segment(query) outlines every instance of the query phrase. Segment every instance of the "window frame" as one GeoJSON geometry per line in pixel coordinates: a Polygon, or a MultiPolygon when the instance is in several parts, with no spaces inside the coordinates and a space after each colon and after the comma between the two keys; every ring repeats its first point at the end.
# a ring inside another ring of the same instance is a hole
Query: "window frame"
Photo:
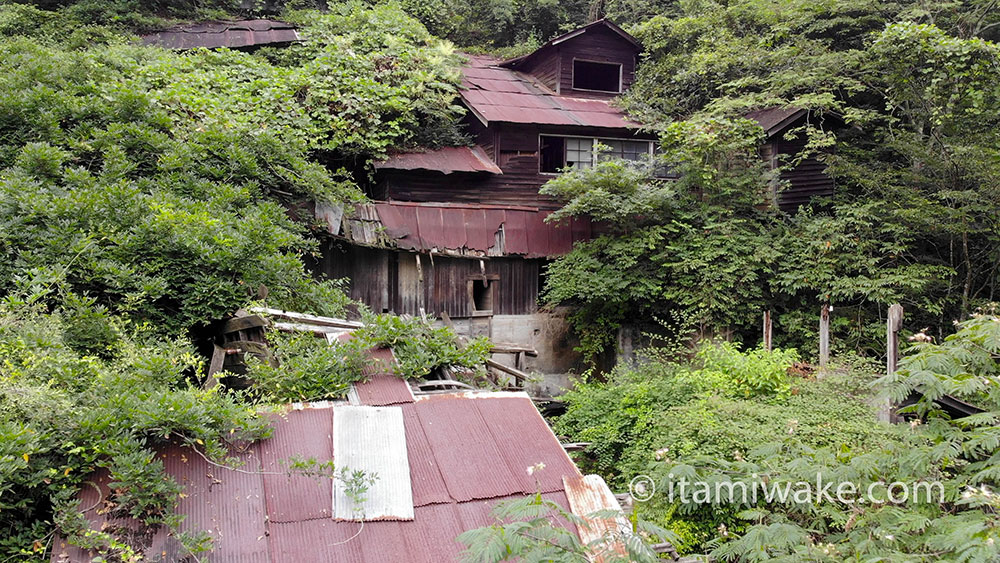
{"type": "MultiPolygon", "coordinates": [[[[541,154],[542,144],[542,137],[556,137],[564,139],[589,139],[591,142],[591,168],[600,162],[598,159],[597,145],[603,141],[612,141],[643,142],[647,144],[647,155],[653,156],[656,142],[657,141],[649,139],[621,138],[617,137],[598,137],[582,135],[570,135],[558,134],[538,133],[538,175],[557,176],[563,172],[548,172],[542,170],[542,158],[541,154]]],[[[566,160],[566,147],[564,142],[563,151],[563,162],[565,168],[566,160]]]]}
{"type": "Polygon", "coordinates": [[[570,86],[571,90],[587,92],[594,92],[608,94],[619,94],[623,93],[623,63],[604,61],[574,57],[572,60],[571,75],[571,81],[570,86]],[[576,87],[576,61],[583,62],[618,66],[618,83],[617,90],[604,90],[581,88],[576,87]]]}

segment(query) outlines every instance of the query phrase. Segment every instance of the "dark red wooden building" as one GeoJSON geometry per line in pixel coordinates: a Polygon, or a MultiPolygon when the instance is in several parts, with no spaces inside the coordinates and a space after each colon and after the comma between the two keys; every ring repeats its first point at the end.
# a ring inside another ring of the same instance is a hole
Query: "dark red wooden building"
{"type": "MultiPolygon", "coordinates": [[[[611,102],[631,85],[642,48],[635,39],[612,22],[601,20],[553,39],[529,55],[505,61],[473,55],[465,67],[461,101],[468,110],[466,124],[475,145],[396,155],[377,165],[377,180],[368,190],[373,202],[346,216],[336,209],[317,210],[337,238],[329,243],[319,267],[328,276],[351,279],[351,295],[378,311],[451,317],[461,331],[490,334],[495,341],[529,345],[540,351],[535,368],[546,373],[566,372],[575,360],[572,342],[559,311],[539,312],[538,299],[544,262],[571,250],[573,242],[590,238],[593,228],[587,221],[545,222],[545,217],[559,205],[538,190],[565,167],[589,167],[605,156],[636,160],[653,155],[655,136],[642,130],[611,102]]],[[[754,115],[770,135],[765,157],[780,162],[778,152],[797,149],[781,135],[805,118],[801,110],[766,110],[754,115]]],[[[792,189],[784,193],[782,206],[791,209],[809,196],[829,193],[833,186],[818,166],[799,180],[790,172],[792,189]]]]}

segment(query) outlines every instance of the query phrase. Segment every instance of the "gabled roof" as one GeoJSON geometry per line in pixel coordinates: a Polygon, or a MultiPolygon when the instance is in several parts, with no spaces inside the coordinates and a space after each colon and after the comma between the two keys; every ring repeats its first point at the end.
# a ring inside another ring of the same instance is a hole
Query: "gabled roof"
{"type": "MultiPolygon", "coordinates": [[[[184,489],[178,509],[185,516],[182,531],[206,531],[215,541],[209,560],[272,563],[307,561],[376,562],[405,560],[417,563],[456,561],[464,548],[455,539],[461,532],[494,523],[489,512],[499,502],[537,493],[569,510],[588,510],[577,515],[599,526],[603,520],[587,517],[599,509],[621,510],[601,478],[581,475],[526,393],[472,392],[413,395],[406,382],[381,370],[352,393],[354,405],[345,401],[294,405],[273,419],[274,433],[270,438],[250,445],[237,456],[246,464],[236,470],[214,466],[189,447],[167,446],[156,456],[184,489]],[[380,483],[377,479],[364,496],[391,515],[373,520],[339,520],[335,481],[288,474],[288,460],[294,457],[339,463],[379,463],[379,453],[388,450],[401,459],[393,468],[407,472],[410,487],[404,492],[400,479],[380,483]],[[372,414],[368,424],[346,429],[337,425],[354,424],[372,414]],[[542,463],[545,469],[528,474],[527,468],[542,463]],[[401,426],[402,430],[387,431],[385,424],[401,426]],[[391,442],[382,447],[373,441],[391,442]]],[[[80,508],[95,530],[118,526],[139,531],[139,524],[129,518],[116,518],[105,501],[110,498],[110,476],[102,469],[80,492],[80,508]]],[[[135,536],[145,546],[146,560],[177,561],[189,554],[161,528],[145,538],[140,531],[135,536]]],[[[89,561],[94,555],[56,538],[51,561],[89,561]]],[[[562,522],[568,529],[579,532],[572,523],[562,522]]]]}
{"type": "Polygon", "coordinates": [[[459,146],[461,147],[448,147],[420,152],[402,153],[392,155],[387,159],[374,165],[376,169],[404,170],[427,170],[450,174],[454,172],[483,172],[501,175],[502,171],[480,147],[459,146]]]}
{"type": "Polygon", "coordinates": [[[177,27],[142,36],[142,42],[147,45],[154,45],[169,49],[216,48],[224,47],[236,49],[271,44],[286,44],[300,40],[298,34],[293,24],[273,20],[258,19],[252,20],[207,22],[177,27]]]}
{"type": "Polygon", "coordinates": [[[531,53],[526,55],[506,60],[500,63],[499,66],[513,69],[538,56],[545,50],[597,29],[607,29],[618,35],[633,46],[637,53],[642,51],[642,46],[637,39],[632,36],[617,25],[609,20],[601,19],[569,32],[550,40],[531,53]]]}
{"type": "Polygon", "coordinates": [[[753,111],[746,114],[745,117],[757,121],[764,130],[767,136],[771,137],[783,130],[802,116],[807,114],[809,111],[803,108],[789,107],[772,107],[753,111]]]}
{"type": "Polygon", "coordinates": [[[627,119],[623,111],[604,99],[585,99],[559,95],[547,88],[531,77],[498,65],[499,60],[475,55],[463,70],[463,88],[461,95],[463,101],[473,114],[486,126],[493,122],[628,129],[637,129],[640,125],[627,119]]]}

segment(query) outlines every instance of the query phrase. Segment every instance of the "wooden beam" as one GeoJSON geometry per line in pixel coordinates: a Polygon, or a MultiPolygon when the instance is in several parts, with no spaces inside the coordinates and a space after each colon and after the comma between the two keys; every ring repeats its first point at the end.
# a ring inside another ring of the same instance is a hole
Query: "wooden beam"
{"type": "MultiPolygon", "coordinates": [[[[896,372],[898,364],[899,354],[899,330],[901,330],[904,311],[900,304],[894,304],[889,307],[887,319],[887,336],[886,369],[887,375],[891,375],[896,372]]],[[[879,406],[877,417],[881,422],[896,422],[896,417],[893,406],[889,399],[885,399],[879,406]]]]}
{"type": "Polygon", "coordinates": [[[298,323],[349,329],[353,329],[360,328],[364,326],[362,322],[351,321],[329,317],[318,316],[263,307],[255,307],[250,309],[251,312],[269,315],[277,318],[286,319],[298,323]]]}
{"type": "Polygon", "coordinates": [[[514,376],[516,385],[523,385],[523,382],[529,378],[529,375],[521,371],[502,364],[491,359],[487,359],[486,364],[487,366],[508,374],[514,376]]]}

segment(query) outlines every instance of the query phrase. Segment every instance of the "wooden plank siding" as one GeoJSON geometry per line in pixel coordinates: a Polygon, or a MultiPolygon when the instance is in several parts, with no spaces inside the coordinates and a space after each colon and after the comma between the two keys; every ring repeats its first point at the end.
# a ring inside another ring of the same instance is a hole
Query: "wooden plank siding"
{"type": "MultiPolygon", "coordinates": [[[[784,212],[793,213],[800,207],[809,204],[813,198],[833,196],[835,188],[835,180],[825,172],[826,165],[815,157],[805,159],[793,168],[782,173],[780,178],[788,184],[778,195],[777,204],[784,212]]],[[[785,138],[786,132],[804,124],[805,117],[791,124],[783,130],[773,135],[761,150],[762,156],[774,165],[786,163],[803,150],[807,142],[805,133],[799,132],[790,139],[785,138]]]]}
{"type": "Polygon", "coordinates": [[[560,72],[559,91],[562,95],[585,98],[599,98],[603,99],[616,95],[607,93],[573,89],[573,60],[578,59],[599,62],[622,64],[621,81],[621,88],[623,92],[629,88],[633,82],[636,65],[637,51],[635,47],[621,36],[607,28],[593,28],[584,35],[570,39],[557,46],[560,72]]]}
{"type": "MultiPolygon", "coordinates": [[[[494,159],[504,173],[500,175],[459,173],[447,174],[429,171],[398,171],[386,170],[381,172],[381,189],[376,191],[381,199],[402,201],[472,203],[531,206],[546,209],[555,209],[560,206],[553,198],[537,193],[540,187],[556,175],[539,173],[539,135],[567,135],[587,137],[655,140],[653,136],[626,129],[614,129],[512,124],[492,124],[491,129],[497,144],[483,147],[494,159]]],[[[489,137],[485,132],[480,137],[489,137]]]]}
{"type": "MultiPolygon", "coordinates": [[[[422,309],[429,315],[440,316],[443,311],[453,318],[473,317],[473,305],[469,290],[469,280],[482,279],[483,273],[478,259],[455,258],[422,254],[415,253],[350,245],[339,241],[327,241],[324,245],[322,257],[314,266],[313,271],[330,278],[349,278],[349,296],[364,303],[376,312],[417,315],[422,309]]],[[[542,260],[515,258],[484,258],[485,274],[494,286],[493,314],[530,314],[536,312],[542,260]]]]}

